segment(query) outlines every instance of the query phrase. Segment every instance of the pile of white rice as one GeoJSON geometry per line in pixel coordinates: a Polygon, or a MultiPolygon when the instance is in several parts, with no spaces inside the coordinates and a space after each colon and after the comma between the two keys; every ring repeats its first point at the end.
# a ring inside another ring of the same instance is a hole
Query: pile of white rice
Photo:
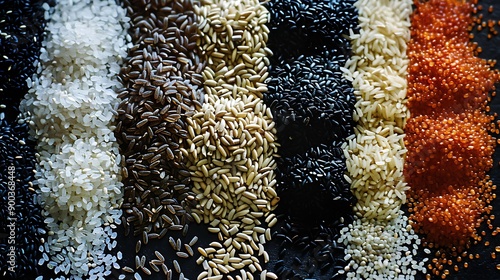
{"type": "Polygon", "coordinates": [[[41,202],[49,236],[40,250],[44,251],[40,264],[45,264],[56,273],[71,275],[70,279],[106,279],[118,259],[109,252],[116,246],[116,224],[120,223],[121,212],[120,207],[122,196],[119,167],[120,157],[113,133],[115,113],[114,109],[119,101],[114,90],[119,84],[116,77],[127,48],[126,31],[128,27],[126,11],[116,4],[116,0],[87,0],[81,1],[61,0],[56,5],[47,28],[48,34],[41,53],[38,72],[33,81],[29,80],[30,91],[22,105],[24,109],[32,113],[32,133],[38,141],[38,154],[39,166],[37,174],[41,202]]]}
{"type": "Polygon", "coordinates": [[[355,5],[359,11],[359,33],[351,32],[350,37],[353,46],[353,55],[346,65],[344,71],[347,79],[353,82],[357,102],[355,106],[354,120],[358,123],[354,134],[343,147],[347,160],[348,175],[352,191],[358,200],[354,210],[358,219],[343,231],[342,241],[347,245],[346,258],[349,263],[346,268],[348,279],[389,279],[401,277],[412,279],[418,270],[424,271],[423,262],[417,263],[413,258],[420,240],[408,226],[408,220],[399,209],[406,200],[405,192],[408,188],[403,175],[403,165],[406,152],[403,141],[404,135],[403,129],[409,113],[406,107],[407,76],[408,59],[406,55],[406,45],[410,38],[410,16],[412,9],[412,0],[358,0],[355,5]],[[415,247],[406,248],[405,244],[414,243],[415,247]],[[406,253],[402,255],[403,249],[406,253]]]}
{"type": "Polygon", "coordinates": [[[400,211],[398,217],[390,221],[373,221],[369,223],[362,219],[358,219],[352,224],[342,230],[342,236],[339,241],[347,245],[346,254],[346,258],[349,262],[344,271],[347,275],[347,279],[414,279],[418,271],[423,271],[423,263],[427,261],[425,258],[421,263],[413,259],[416,254],[421,241],[408,223],[408,217],[405,216],[403,211],[400,211]]]}
{"type": "Polygon", "coordinates": [[[403,170],[403,160],[406,153],[403,140],[404,134],[403,128],[409,115],[406,105],[407,76],[408,59],[406,55],[406,44],[410,37],[410,17],[412,0],[401,1],[389,0],[378,1],[372,0],[360,0],[354,5],[358,8],[360,28],[358,35],[351,31],[350,37],[354,54],[346,64],[346,78],[353,82],[357,101],[355,106],[354,119],[358,124],[354,136],[350,138],[344,149],[347,157],[349,176],[352,180],[352,191],[359,200],[355,210],[359,217],[381,220],[391,220],[397,217],[400,206],[406,201],[405,192],[408,187],[404,181],[403,170]]]}

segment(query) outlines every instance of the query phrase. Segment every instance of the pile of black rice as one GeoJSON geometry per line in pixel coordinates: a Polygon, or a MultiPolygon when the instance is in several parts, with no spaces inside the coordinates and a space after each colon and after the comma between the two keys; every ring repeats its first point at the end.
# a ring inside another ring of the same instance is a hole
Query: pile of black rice
{"type": "Polygon", "coordinates": [[[39,248],[42,244],[46,233],[41,213],[42,209],[37,200],[35,180],[36,161],[35,152],[35,143],[29,136],[29,121],[24,115],[20,115],[19,105],[21,100],[28,91],[27,79],[32,77],[36,70],[36,64],[38,60],[43,39],[46,22],[42,5],[51,1],[29,0],[0,0],[0,218],[0,279],[27,279],[41,274],[38,265],[38,260],[42,257],[39,248]]]}
{"type": "Polygon", "coordinates": [[[36,168],[35,143],[29,139],[28,127],[27,123],[7,122],[4,117],[0,122],[0,218],[0,264],[0,279],[24,279],[28,275],[39,275],[38,260],[42,257],[39,249],[45,234],[43,219],[41,213],[42,209],[38,203],[33,182],[36,168]]]}
{"type": "Polygon", "coordinates": [[[269,46],[274,53],[269,70],[269,91],[265,96],[265,102],[271,107],[278,132],[280,145],[277,175],[277,192],[281,199],[277,212],[281,218],[271,243],[267,244],[272,262],[269,268],[278,274],[280,279],[322,279],[339,277],[338,272],[345,266],[343,245],[336,242],[340,235],[340,230],[353,220],[353,206],[356,201],[344,176],[347,169],[344,155],[340,146],[347,136],[354,134],[354,122],[352,118],[355,103],[354,90],[351,83],[344,78],[339,68],[344,66],[351,52],[349,41],[346,37],[350,29],[357,30],[357,11],[353,5],[355,1],[272,0],[265,5],[271,14],[270,25],[269,46]]]}
{"type": "Polygon", "coordinates": [[[27,92],[28,88],[26,80],[32,77],[36,70],[36,64],[38,60],[43,39],[43,34],[46,24],[44,17],[44,10],[42,6],[48,0],[0,0],[0,102],[3,106],[0,107],[0,112],[5,112],[5,118],[10,121],[14,120],[19,112],[19,104],[21,100],[27,92]]]}

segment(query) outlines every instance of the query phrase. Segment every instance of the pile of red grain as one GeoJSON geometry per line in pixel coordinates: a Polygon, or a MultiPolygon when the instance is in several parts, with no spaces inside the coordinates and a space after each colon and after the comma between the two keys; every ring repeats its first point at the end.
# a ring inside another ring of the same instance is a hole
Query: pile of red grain
{"type": "Polygon", "coordinates": [[[475,56],[476,50],[475,45],[470,42],[469,32],[472,20],[473,5],[464,1],[452,0],[431,0],[425,2],[415,1],[416,8],[412,17],[411,39],[407,49],[410,62],[408,78],[408,106],[411,116],[405,128],[406,135],[405,144],[408,150],[404,169],[405,177],[410,187],[409,198],[410,218],[416,231],[425,235],[426,241],[437,247],[451,248],[459,252],[464,251],[468,243],[474,237],[492,198],[494,187],[486,174],[493,164],[492,155],[497,141],[488,133],[495,127],[493,123],[494,117],[486,113],[489,109],[487,105],[489,93],[494,90],[494,85],[499,79],[499,74],[491,69],[489,62],[475,56]]]}

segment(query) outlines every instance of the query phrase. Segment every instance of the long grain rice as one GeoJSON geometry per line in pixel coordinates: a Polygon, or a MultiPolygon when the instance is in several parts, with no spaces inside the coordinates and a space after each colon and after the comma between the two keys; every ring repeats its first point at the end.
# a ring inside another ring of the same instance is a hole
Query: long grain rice
{"type": "Polygon", "coordinates": [[[355,5],[359,11],[360,33],[351,31],[350,36],[353,46],[353,55],[343,70],[347,78],[354,83],[356,99],[354,118],[358,124],[355,129],[355,133],[343,147],[347,160],[348,178],[351,182],[351,190],[358,200],[355,210],[357,217],[355,223],[344,229],[341,239],[347,246],[345,259],[349,262],[346,270],[348,279],[365,279],[378,278],[383,279],[403,277],[413,280],[417,271],[426,271],[422,262],[415,261],[416,250],[404,244],[420,244],[419,238],[408,226],[408,222],[400,208],[406,201],[405,192],[408,188],[403,175],[403,164],[406,151],[403,140],[405,123],[409,115],[406,105],[406,80],[408,61],[406,54],[406,44],[410,37],[410,19],[412,1],[372,0],[358,0],[355,5]],[[408,251],[406,255],[402,255],[401,251],[408,251]],[[390,259],[385,257],[391,255],[390,259]]]}

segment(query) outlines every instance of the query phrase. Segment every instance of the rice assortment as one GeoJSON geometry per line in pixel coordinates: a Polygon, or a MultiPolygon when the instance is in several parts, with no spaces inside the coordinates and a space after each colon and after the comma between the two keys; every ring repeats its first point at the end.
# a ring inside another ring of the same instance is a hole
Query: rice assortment
{"type": "Polygon", "coordinates": [[[500,124],[495,90],[500,77],[496,63],[498,35],[500,3],[491,0],[0,0],[0,279],[55,280],[117,280],[168,279],[227,280],[419,279],[498,278],[500,248],[497,193],[500,124]]]}
{"type": "Polygon", "coordinates": [[[321,278],[334,276],[345,266],[344,247],[337,242],[342,228],[352,221],[352,206],[356,202],[343,175],[347,171],[344,155],[340,147],[343,141],[353,133],[353,114],[355,100],[351,83],[344,78],[340,69],[345,63],[350,53],[350,43],[345,37],[351,29],[357,28],[357,13],[353,5],[354,1],[271,1],[266,5],[271,15],[269,25],[269,45],[273,52],[269,73],[269,91],[264,97],[272,112],[276,123],[278,140],[280,144],[276,188],[280,201],[277,211],[280,222],[274,234],[277,238],[269,245],[274,251],[270,258],[277,260],[273,268],[281,279],[321,278]]]}
{"type": "Polygon", "coordinates": [[[386,279],[402,277],[413,279],[418,271],[425,271],[423,264],[415,259],[420,240],[411,227],[401,208],[406,201],[406,192],[408,188],[403,175],[403,166],[406,149],[403,141],[405,124],[409,114],[406,104],[408,58],[406,54],[407,43],[410,38],[410,16],[412,9],[412,1],[372,0],[361,0],[354,3],[359,12],[359,32],[350,31],[350,36],[353,46],[353,55],[345,66],[344,72],[355,88],[356,100],[354,118],[357,123],[355,133],[343,147],[347,162],[348,175],[352,190],[358,201],[355,207],[356,221],[343,230],[340,241],[347,245],[345,252],[348,263],[344,270],[348,279],[368,279],[377,278],[386,279]]]}
{"type": "Polygon", "coordinates": [[[72,279],[106,279],[117,264],[117,257],[110,252],[116,245],[116,225],[120,224],[122,191],[119,169],[120,157],[113,131],[113,123],[118,102],[114,89],[119,85],[116,77],[126,50],[125,29],[128,25],[124,10],[113,1],[59,1],[52,11],[40,57],[40,64],[30,86],[30,91],[22,102],[23,110],[31,114],[32,134],[37,141],[37,182],[39,186],[39,194],[48,235],[46,241],[40,249],[44,253],[38,264],[44,264],[56,274],[65,275],[72,279]]]}

